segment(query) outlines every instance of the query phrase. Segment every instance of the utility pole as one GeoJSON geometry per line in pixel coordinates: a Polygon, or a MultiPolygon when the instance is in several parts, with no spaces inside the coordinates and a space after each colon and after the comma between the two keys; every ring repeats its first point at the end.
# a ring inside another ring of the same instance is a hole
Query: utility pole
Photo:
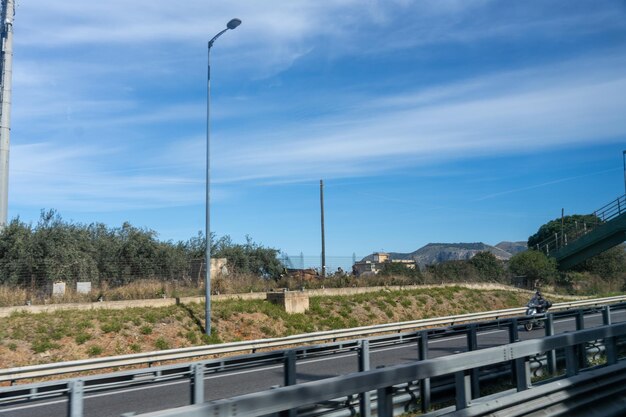
{"type": "Polygon", "coordinates": [[[624,173],[624,178],[625,196],[626,194],[626,150],[623,150],[623,155],[624,173]]]}
{"type": "Polygon", "coordinates": [[[322,248],[321,270],[322,278],[326,278],[326,273],[325,250],[325,237],[324,214],[324,208],[323,185],[323,180],[320,180],[320,196],[321,218],[321,242],[322,248]]]}
{"type": "Polygon", "coordinates": [[[14,0],[2,0],[1,6],[2,8],[0,16],[0,36],[1,40],[0,79],[0,228],[6,227],[8,215],[8,188],[9,166],[10,128],[10,114],[11,108],[13,45],[13,23],[15,7],[14,0]]]}

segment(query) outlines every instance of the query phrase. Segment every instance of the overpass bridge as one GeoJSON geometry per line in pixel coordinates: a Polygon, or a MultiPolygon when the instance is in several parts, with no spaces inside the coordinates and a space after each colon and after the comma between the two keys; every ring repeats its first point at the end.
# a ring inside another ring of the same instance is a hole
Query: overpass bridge
{"type": "Polygon", "coordinates": [[[575,229],[568,232],[560,232],[536,245],[536,249],[543,251],[549,256],[557,260],[559,269],[568,269],[625,241],[626,237],[626,195],[623,195],[592,213],[592,216],[596,218],[596,222],[577,225],[575,229]]]}

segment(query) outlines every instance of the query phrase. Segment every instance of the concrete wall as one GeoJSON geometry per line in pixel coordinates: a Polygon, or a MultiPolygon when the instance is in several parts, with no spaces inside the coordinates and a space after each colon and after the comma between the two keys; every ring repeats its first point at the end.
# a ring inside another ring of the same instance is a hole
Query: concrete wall
{"type": "MultiPolygon", "coordinates": [[[[28,312],[32,313],[49,312],[60,310],[118,309],[122,309],[134,307],[161,307],[177,304],[177,299],[172,298],[164,299],[129,300],[121,301],[109,301],[89,303],[57,304],[6,307],[0,309],[0,317],[6,317],[15,312],[28,312]]],[[[304,292],[309,296],[341,296],[383,291],[396,291],[429,288],[439,288],[449,286],[458,286],[475,289],[492,290],[525,291],[518,288],[497,284],[445,284],[443,285],[429,285],[374,287],[335,288],[308,290],[304,292]]],[[[266,293],[225,294],[211,296],[212,301],[219,301],[233,299],[267,299],[266,293]]],[[[179,303],[204,303],[204,297],[186,297],[178,299],[179,303]]],[[[582,297],[570,297],[577,300],[582,297]]]]}

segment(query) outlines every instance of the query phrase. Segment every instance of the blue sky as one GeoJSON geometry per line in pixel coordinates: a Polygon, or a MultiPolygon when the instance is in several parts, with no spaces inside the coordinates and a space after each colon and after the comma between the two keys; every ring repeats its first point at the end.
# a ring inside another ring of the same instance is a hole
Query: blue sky
{"type": "Polygon", "coordinates": [[[42,209],[57,209],[64,219],[83,223],[102,222],[117,228],[125,221],[157,231],[161,240],[186,240],[204,229],[204,166],[206,98],[206,44],[233,16],[242,19],[242,26],[218,39],[212,51],[212,180],[211,209],[212,231],[240,242],[249,234],[254,241],[296,255],[318,256],[320,252],[319,179],[325,182],[326,251],[329,256],[363,256],[378,250],[410,252],[430,242],[484,242],[492,245],[504,240],[525,240],[542,224],[559,216],[562,207],[567,214],[590,212],[624,193],[622,150],[626,149],[626,1],[533,0],[521,2],[478,0],[303,0],[263,2],[250,0],[110,1],[104,2],[28,0],[20,2],[15,18],[14,73],[10,171],[9,217],[35,223],[42,209]]]}

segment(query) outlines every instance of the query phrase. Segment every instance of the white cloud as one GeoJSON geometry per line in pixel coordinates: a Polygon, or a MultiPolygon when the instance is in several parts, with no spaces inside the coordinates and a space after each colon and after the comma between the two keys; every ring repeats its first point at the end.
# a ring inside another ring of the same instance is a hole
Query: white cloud
{"type": "MultiPolygon", "coordinates": [[[[11,203],[62,208],[66,205],[86,210],[183,205],[202,200],[204,156],[204,66],[206,41],[233,16],[244,20],[241,29],[220,39],[220,55],[232,76],[248,82],[280,73],[311,53],[328,58],[330,68],[335,57],[373,55],[403,48],[417,48],[410,53],[429,54],[416,46],[474,42],[481,39],[512,41],[521,36],[539,39],[625,27],[624,11],[613,5],[582,12],[572,8],[556,13],[558,2],[544,14],[544,2],[530,2],[510,10],[491,1],[439,0],[409,1],[305,0],[270,3],[254,0],[216,1],[184,0],[177,2],[148,0],[95,2],[30,0],[21,4],[15,19],[15,89],[14,123],[25,130],[15,132],[11,158],[11,203]],[[168,99],[175,87],[152,96],[152,86],[181,83],[201,73],[198,90],[168,99]],[[154,126],[166,126],[176,123],[176,129],[161,133],[154,126]],[[90,134],[72,134],[73,130],[87,129],[90,134]]],[[[544,148],[614,140],[626,133],[622,115],[626,102],[626,80],[620,72],[625,63],[618,48],[613,58],[585,57],[558,66],[506,72],[469,80],[441,82],[439,86],[374,97],[367,91],[353,91],[354,95],[312,90],[312,95],[260,103],[253,88],[233,99],[225,100],[212,113],[215,120],[238,124],[215,132],[213,160],[215,183],[243,181],[289,182],[307,179],[367,175],[454,158],[467,158],[489,154],[538,151],[544,148]],[[272,123],[271,129],[248,122],[247,118],[288,114],[296,105],[305,110],[315,105],[328,111],[325,115],[272,123]]]]}
{"type": "MultiPolygon", "coordinates": [[[[367,105],[351,113],[316,121],[303,127],[292,125],[264,133],[245,131],[245,138],[228,138],[237,144],[237,148],[225,149],[215,164],[224,180],[247,180],[254,178],[312,179],[323,176],[366,175],[404,166],[431,163],[440,160],[515,153],[534,152],[549,148],[614,141],[626,134],[626,129],[620,109],[626,107],[626,78],[618,71],[597,69],[591,74],[588,61],[582,60],[564,66],[513,72],[432,89],[391,96],[381,99],[378,105],[367,105]],[[580,72],[570,70],[577,67],[580,72]]],[[[621,68],[624,60],[616,59],[608,68],[621,68]]],[[[373,98],[363,102],[370,103],[378,101],[373,98]]]]}

